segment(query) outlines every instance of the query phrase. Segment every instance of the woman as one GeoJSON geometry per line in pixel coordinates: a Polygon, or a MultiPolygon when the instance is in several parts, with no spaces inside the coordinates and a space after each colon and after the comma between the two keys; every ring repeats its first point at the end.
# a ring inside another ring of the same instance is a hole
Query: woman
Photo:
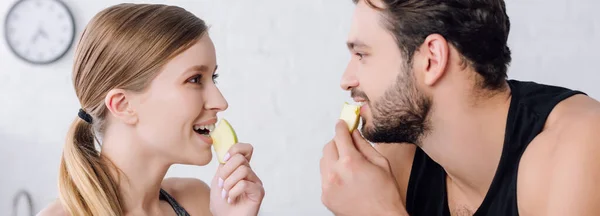
{"type": "Polygon", "coordinates": [[[220,165],[210,187],[200,180],[178,178],[164,179],[168,168],[173,164],[207,165],[212,159],[210,132],[217,120],[216,114],[229,106],[214,83],[217,68],[214,47],[203,21],[187,11],[175,6],[139,4],[120,4],[103,10],[93,18],[84,31],[76,50],[73,72],[74,88],[81,105],[79,116],[72,124],[64,149],[60,168],[59,187],[60,199],[43,210],[39,215],[92,215],[96,216],[133,215],[256,215],[264,196],[262,183],[249,166],[253,148],[248,144],[237,144],[230,149],[225,164],[220,165]],[[101,147],[99,152],[94,141],[101,147]]]}

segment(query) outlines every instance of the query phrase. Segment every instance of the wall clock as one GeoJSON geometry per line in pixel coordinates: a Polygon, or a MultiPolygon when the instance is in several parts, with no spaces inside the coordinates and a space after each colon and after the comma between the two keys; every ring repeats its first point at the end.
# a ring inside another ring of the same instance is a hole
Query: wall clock
{"type": "Polygon", "coordinates": [[[58,60],[66,54],[70,48],[75,36],[75,23],[71,12],[67,6],[60,0],[18,0],[10,9],[6,17],[4,26],[5,38],[8,46],[15,55],[27,62],[34,64],[47,64],[52,63],[58,60]]]}

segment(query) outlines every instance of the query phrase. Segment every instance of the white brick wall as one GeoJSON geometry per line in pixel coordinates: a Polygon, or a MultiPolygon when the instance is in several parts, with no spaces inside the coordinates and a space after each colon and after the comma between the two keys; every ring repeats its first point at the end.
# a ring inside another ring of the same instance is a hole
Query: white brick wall
{"type": "MultiPolygon", "coordinates": [[[[339,89],[339,80],[349,56],[344,45],[353,7],[351,0],[220,0],[169,0],[170,4],[180,5],[195,13],[212,25],[210,32],[216,47],[221,76],[219,85],[230,104],[229,110],[223,113],[237,129],[241,141],[254,144],[256,149],[252,165],[264,182],[267,193],[262,209],[262,215],[331,215],[320,202],[319,160],[322,147],[333,136],[333,128],[343,101],[349,100],[348,94],[339,89]]],[[[21,187],[33,192],[36,211],[57,197],[57,172],[62,145],[67,128],[79,108],[70,81],[73,50],[59,62],[48,66],[32,66],[21,61],[11,54],[3,39],[0,45],[0,178],[0,215],[10,215],[13,194],[21,187]]],[[[512,28],[509,41],[513,52],[513,63],[509,73],[511,78],[533,80],[582,90],[600,99],[600,72],[594,66],[600,56],[596,51],[600,49],[600,16],[594,11],[600,4],[598,0],[507,0],[508,12],[511,18],[512,28]]],[[[121,2],[116,0],[90,1],[65,0],[75,14],[78,34],[93,15],[107,6],[121,2]]],[[[206,167],[174,166],[167,175],[197,177],[209,182],[216,168],[214,163],[206,167]]],[[[6,12],[15,0],[0,0],[0,23],[4,23],[6,12]]],[[[129,2],[168,2],[155,0],[129,2]]]]}

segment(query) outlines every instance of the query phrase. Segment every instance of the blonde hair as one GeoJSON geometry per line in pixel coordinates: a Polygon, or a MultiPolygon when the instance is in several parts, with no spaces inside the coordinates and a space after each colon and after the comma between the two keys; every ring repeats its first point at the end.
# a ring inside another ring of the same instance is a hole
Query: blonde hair
{"type": "Polygon", "coordinates": [[[108,112],[103,99],[109,91],[116,88],[137,92],[144,91],[166,62],[198,41],[207,30],[205,22],[184,9],[174,6],[152,4],[120,4],[105,9],[94,16],[81,35],[74,58],[73,77],[74,89],[82,107],[93,119],[91,124],[79,118],[75,119],[71,126],[66,139],[60,165],[59,184],[60,200],[63,208],[72,215],[119,216],[123,214],[124,208],[118,184],[110,169],[116,169],[96,148],[97,136],[101,136],[105,128],[104,119],[108,112]]]}

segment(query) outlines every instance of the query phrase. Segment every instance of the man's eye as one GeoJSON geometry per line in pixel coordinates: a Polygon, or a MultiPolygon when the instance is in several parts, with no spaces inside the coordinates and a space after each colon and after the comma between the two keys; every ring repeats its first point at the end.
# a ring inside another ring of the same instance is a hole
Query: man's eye
{"type": "Polygon", "coordinates": [[[356,56],[358,56],[359,60],[363,58],[365,56],[361,53],[355,53],[356,56]]]}

